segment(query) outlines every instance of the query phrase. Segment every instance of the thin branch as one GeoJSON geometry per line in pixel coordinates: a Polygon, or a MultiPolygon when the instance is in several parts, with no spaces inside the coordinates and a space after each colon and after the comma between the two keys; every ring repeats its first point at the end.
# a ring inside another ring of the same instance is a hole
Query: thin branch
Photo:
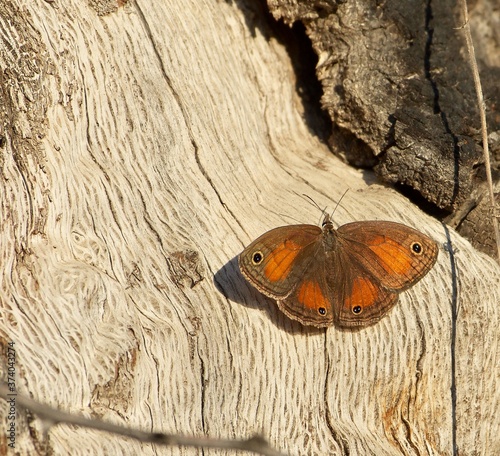
{"type": "Polygon", "coordinates": [[[488,140],[485,108],[483,95],[472,38],[471,34],[466,0],[462,0],[462,8],[464,19],[464,28],[467,46],[469,54],[479,109],[481,122],[483,149],[487,180],[489,189],[489,193],[492,207],[492,218],[496,241],[499,261],[500,261],[500,233],[499,222],[495,208],[495,199],[489,154],[488,140]]]}
{"type": "Polygon", "coordinates": [[[267,456],[285,456],[284,454],[272,449],[264,438],[256,436],[249,439],[241,440],[218,439],[205,437],[193,437],[160,433],[151,433],[132,428],[128,428],[103,421],[91,419],[61,411],[36,401],[26,396],[16,393],[14,397],[5,382],[0,382],[0,397],[7,400],[15,397],[16,404],[29,410],[51,425],[56,425],[61,423],[74,425],[116,434],[135,439],[142,442],[168,446],[183,446],[237,450],[251,452],[267,456]]]}

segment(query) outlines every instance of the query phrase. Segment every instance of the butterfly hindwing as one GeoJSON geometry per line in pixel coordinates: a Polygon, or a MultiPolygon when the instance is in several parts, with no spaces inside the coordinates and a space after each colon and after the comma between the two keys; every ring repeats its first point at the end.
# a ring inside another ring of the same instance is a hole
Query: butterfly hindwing
{"type": "Polygon", "coordinates": [[[338,276],[330,286],[333,304],[334,322],[341,327],[364,327],[376,323],[396,304],[398,294],[385,288],[376,277],[372,276],[358,263],[350,261],[349,252],[343,252],[340,256],[345,258],[339,258],[336,262],[338,276]]]}
{"type": "Polygon", "coordinates": [[[289,317],[300,321],[304,324],[319,327],[331,326],[335,320],[334,307],[331,291],[328,285],[326,277],[323,270],[326,266],[325,253],[322,248],[318,248],[316,252],[315,257],[318,261],[311,265],[305,270],[301,280],[297,283],[295,288],[290,295],[283,299],[277,301],[279,308],[289,317]]]}

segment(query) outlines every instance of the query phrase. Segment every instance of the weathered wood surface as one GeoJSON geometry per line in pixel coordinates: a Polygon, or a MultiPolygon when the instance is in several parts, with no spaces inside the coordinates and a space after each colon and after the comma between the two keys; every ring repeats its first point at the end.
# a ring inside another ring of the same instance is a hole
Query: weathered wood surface
{"type": "MultiPolygon", "coordinates": [[[[500,359],[499,338],[500,267],[452,232],[453,261],[444,246],[448,231],[394,192],[374,183],[372,175],[351,169],[332,156],[305,125],[303,107],[295,91],[293,70],[284,47],[262,28],[258,11],[250,3],[194,2],[133,2],[99,17],[100,2],[4,2],[0,5],[2,126],[1,169],[1,332],[3,343],[14,340],[17,351],[17,381],[19,392],[66,410],[156,431],[236,438],[262,433],[275,447],[291,454],[452,454],[454,434],[460,454],[499,454],[500,359]],[[379,324],[358,332],[306,329],[288,319],[246,283],[237,272],[235,257],[255,236],[282,223],[318,223],[322,214],[300,195],[306,194],[331,210],[347,188],[351,188],[335,213],[336,223],[372,219],[399,220],[432,236],[442,246],[437,265],[420,283],[402,295],[396,307],[379,324]],[[458,319],[453,326],[452,305],[458,306],[458,319]]],[[[57,425],[45,437],[43,423],[19,409],[16,447],[21,453],[88,454],[202,454],[192,449],[157,449],[121,438],[57,425]]]]}

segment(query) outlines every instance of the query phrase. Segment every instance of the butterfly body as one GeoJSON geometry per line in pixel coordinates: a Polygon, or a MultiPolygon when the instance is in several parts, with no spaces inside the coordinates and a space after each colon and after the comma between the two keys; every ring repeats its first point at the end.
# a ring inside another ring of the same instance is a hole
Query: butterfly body
{"type": "Polygon", "coordinates": [[[436,242],[414,229],[398,223],[383,221],[352,222],[335,229],[330,217],[326,216],[321,227],[310,225],[293,225],[276,228],[262,235],[249,245],[239,256],[239,267],[245,278],[262,293],[276,300],[279,308],[288,316],[306,325],[321,327],[336,325],[340,327],[365,327],[378,321],[395,305],[399,293],[414,285],[431,269],[437,259],[438,251],[436,242]]]}

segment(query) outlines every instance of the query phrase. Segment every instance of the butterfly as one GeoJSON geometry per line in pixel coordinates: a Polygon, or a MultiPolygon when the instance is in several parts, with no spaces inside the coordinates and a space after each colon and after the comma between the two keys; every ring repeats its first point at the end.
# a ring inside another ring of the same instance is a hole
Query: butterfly
{"type": "Polygon", "coordinates": [[[329,215],[326,214],[321,227],[306,224],[285,226],[270,230],[258,238],[242,251],[238,259],[240,271],[250,284],[265,295],[277,301],[278,308],[289,317],[307,325],[322,327],[336,325],[340,327],[366,327],[379,321],[396,303],[399,294],[414,285],[430,271],[438,258],[438,247],[436,242],[419,231],[402,224],[386,221],[365,221],[349,223],[335,229],[329,215]]]}

